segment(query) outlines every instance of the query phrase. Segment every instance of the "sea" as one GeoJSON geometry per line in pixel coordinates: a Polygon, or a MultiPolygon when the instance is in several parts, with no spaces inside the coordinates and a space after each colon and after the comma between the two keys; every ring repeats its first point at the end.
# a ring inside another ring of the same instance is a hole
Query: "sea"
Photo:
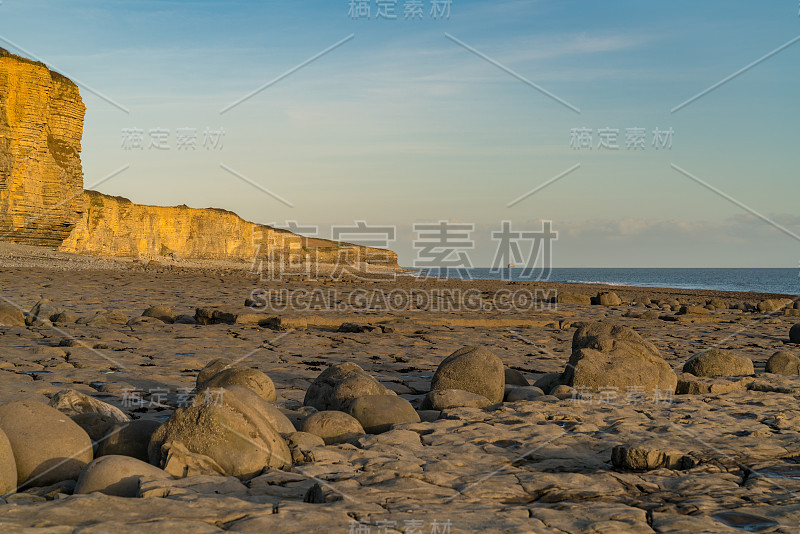
{"type": "Polygon", "coordinates": [[[790,268],[552,268],[548,276],[539,269],[531,272],[520,267],[499,269],[483,268],[457,269],[413,269],[416,276],[440,277],[485,280],[511,280],[552,282],[688,289],[786,294],[784,295],[800,295],[800,269],[790,268]]]}

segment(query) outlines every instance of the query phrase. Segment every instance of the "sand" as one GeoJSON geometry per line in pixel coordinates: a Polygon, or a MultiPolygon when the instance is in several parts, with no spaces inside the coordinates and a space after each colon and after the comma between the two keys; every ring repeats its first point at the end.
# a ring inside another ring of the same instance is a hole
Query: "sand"
{"type": "Polygon", "coordinates": [[[442,359],[465,345],[484,345],[532,383],[545,374],[564,370],[576,324],[592,321],[611,321],[629,326],[654,345],[679,374],[686,359],[707,348],[733,349],[753,359],[756,374],[747,377],[696,379],[716,393],[635,398],[625,395],[559,399],[551,396],[478,408],[452,408],[427,421],[397,425],[392,431],[341,444],[314,448],[304,462],[245,481],[221,476],[141,480],[138,498],[70,494],[70,487],[35,488],[6,496],[0,508],[0,524],[5,533],[36,527],[48,532],[222,532],[669,532],[798,532],[800,521],[800,409],[797,405],[800,377],[764,373],[764,363],[776,350],[800,351],[787,340],[790,327],[800,320],[782,313],[716,309],[705,315],[678,315],[654,302],[677,299],[682,304],[705,304],[710,298],[750,305],[779,296],[702,291],[483,281],[418,280],[407,276],[375,282],[359,280],[258,280],[245,265],[163,261],[159,264],[80,257],[29,247],[1,246],[0,296],[27,312],[41,297],[81,318],[117,309],[132,320],[152,305],[163,304],[192,317],[199,307],[229,312],[233,324],[62,323],[0,328],[0,400],[48,399],[67,387],[117,406],[132,417],[164,421],[193,387],[198,371],[213,358],[226,357],[267,373],[278,389],[277,407],[297,419],[308,384],[327,366],[344,362],[354,362],[418,408],[442,359]],[[615,446],[676,453],[689,459],[679,467],[632,471],[611,464],[615,446]],[[571,305],[529,301],[519,296],[529,294],[546,300],[560,290],[593,295],[606,290],[616,291],[625,303],[619,306],[571,305]],[[245,298],[263,298],[261,290],[272,296],[315,295],[337,309],[244,308],[245,298]],[[303,322],[305,328],[284,330],[253,324],[266,315],[303,322]],[[375,327],[359,333],[336,332],[346,322],[375,327]],[[428,295],[418,307],[403,303],[401,295],[428,295]],[[469,305],[446,304],[453,294],[471,299],[469,305]],[[378,307],[393,290],[399,305],[378,307]],[[508,308],[504,303],[515,294],[524,309],[508,308]],[[636,318],[649,309],[656,318],[636,318]]]}

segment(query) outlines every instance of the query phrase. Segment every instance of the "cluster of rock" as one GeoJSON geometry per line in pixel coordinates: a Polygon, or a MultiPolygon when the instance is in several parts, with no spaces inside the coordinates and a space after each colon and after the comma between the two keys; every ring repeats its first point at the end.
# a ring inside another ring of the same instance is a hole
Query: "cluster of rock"
{"type": "Polygon", "coordinates": [[[780,314],[788,316],[800,316],[800,301],[787,298],[779,299],[768,299],[757,302],[729,302],[719,298],[706,299],[702,301],[693,301],[675,298],[655,300],[647,298],[631,301],[624,301],[615,291],[603,291],[594,296],[566,291],[559,291],[553,301],[559,304],[580,305],[621,306],[625,305],[645,307],[649,310],[643,318],[660,318],[666,320],[674,320],[675,316],[707,316],[718,310],[739,310],[743,312],[748,312],[768,314],[780,314]],[[658,312],[671,312],[675,315],[662,315],[658,312]]]}
{"type": "MultiPolygon", "coordinates": [[[[56,492],[79,493],[95,492],[132,497],[140,494],[140,480],[224,475],[248,481],[272,469],[286,469],[297,463],[314,462],[314,448],[355,441],[369,434],[381,434],[401,425],[437,420],[443,412],[457,408],[486,408],[503,402],[554,401],[610,388],[636,388],[637,392],[700,393],[714,392],[713,385],[702,381],[755,375],[752,359],[722,348],[703,351],[685,361],[680,377],[661,356],[657,348],[629,327],[605,322],[578,324],[572,339],[572,354],[563,372],[546,374],[531,385],[521,373],[505,367],[501,359],[485,347],[471,346],[458,349],[440,362],[424,398],[410,400],[394,393],[355,363],[334,364],[319,374],[306,391],[302,408],[291,410],[279,404],[276,386],[266,374],[224,358],[211,361],[196,376],[196,394],[189,405],[176,408],[166,422],[144,419],[133,420],[118,408],[70,389],[54,395],[49,405],[21,400],[0,406],[0,492],[9,493],[31,486],[54,486],[56,492]]],[[[633,444],[614,448],[611,461],[619,469],[691,468],[692,460],[674,451],[633,444]]],[[[43,324],[64,313],[42,300],[26,316],[14,307],[0,307],[0,323],[43,324]]],[[[777,352],[767,363],[766,372],[800,375],[800,358],[789,352],[777,352]]],[[[171,309],[159,305],[146,311],[143,318],[172,323],[178,318],[171,309]]],[[[790,335],[795,342],[800,335],[800,325],[793,326],[790,335]]]]}

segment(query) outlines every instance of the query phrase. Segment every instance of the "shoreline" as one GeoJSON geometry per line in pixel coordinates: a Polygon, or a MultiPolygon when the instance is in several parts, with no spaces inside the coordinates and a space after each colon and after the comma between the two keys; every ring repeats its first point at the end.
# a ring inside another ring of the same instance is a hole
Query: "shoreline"
{"type": "MultiPolygon", "coordinates": [[[[361,281],[366,284],[387,284],[393,287],[428,286],[493,289],[509,286],[522,286],[544,291],[569,292],[593,297],[603,292],[614,292],[625,302],[639,302],[647,298],[652,300],[693,299],[722,299],[729,303],[746,302],[755,302],[772,299],[800,299],[800,294],[778,293],[754,291],[732,291],[707,289],[622,285],[607,283],[541,282],[510,280],[439,278],[421,278],[414,275],[419,269],[404,267],[384,269],[371,265],[377,276],[386,276],[386,280],[374,281],[361,281]]],[[[94,271],[107,272],[144,271],[210,275],[222,273],[238,278],[250,279],[254,286],[274,284],[274,280],[261,280],[257,274],[251,272],[252,263],[218,260],[190,260],[165,258],[143,259],[89,256],[62,252],[48,248],[2,242],[0,246],[0,269],[9,271],[17,269],[62,272],[94,271]]],[[[317,279],[310,279],[297,271],[297,284],[335,284],[340,282],[329,278],[333,267],[320,266],[317,279]]],[[[290,271],[285,274],[294,276],[295,272],[290,271]]]]}

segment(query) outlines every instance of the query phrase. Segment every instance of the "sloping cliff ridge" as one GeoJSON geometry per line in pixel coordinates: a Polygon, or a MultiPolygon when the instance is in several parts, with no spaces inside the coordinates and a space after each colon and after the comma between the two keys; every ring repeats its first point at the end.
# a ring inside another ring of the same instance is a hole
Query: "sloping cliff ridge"
{"type": "Polygon", "coordinates": [[[130,200],[83,189],[83,175],[80,157],[82,132],[85,109],[77,85],[40,63],[15,56],[0,47],[0,240],[57,248],[61,251],[92,255],[143,258],[166,256],[195,259],[298,263],[370,263],[392,268],[397,267],[397,255],[391,251],[319,239],[308,239],[290,232],[246,221],[232,212],[220,209],[196,209],[185,206],[165,207],[134,204],[130,200]]]}

